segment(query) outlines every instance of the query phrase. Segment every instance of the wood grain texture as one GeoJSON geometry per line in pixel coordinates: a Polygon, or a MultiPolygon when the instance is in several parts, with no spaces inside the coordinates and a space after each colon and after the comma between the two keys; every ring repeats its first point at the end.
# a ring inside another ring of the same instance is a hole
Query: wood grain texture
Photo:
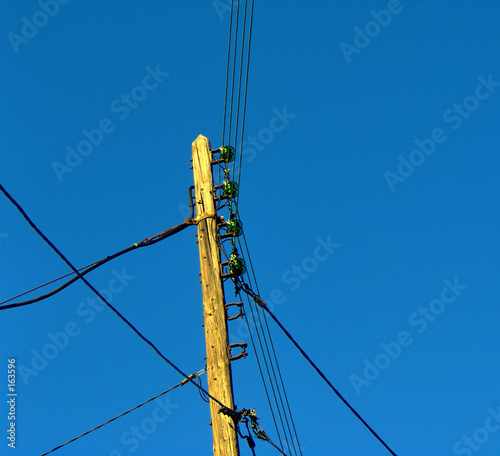
{"type": "MultiPolygon", "coordinates": [[[[232,388],[231,369],[228,351],[228,336],[224,294],[220,272],[220,252],[218,244],[217,220],[213,217],[206,217],[199,222],[197,228],[199,246],[206,343],[208,389],[210,394],[232,410],[234,406],[232,388]]],[[[204,213],[215,213],[215,208],[213,190],[213,180],[211,158],[211,147],[207,138],[201,135],[192,143],[192,155],[197,215],[204,213]]],[[[211,416],[213,431],[213,448],[215,456],[239,456],[239,450],[236,430],[232,418],[219,413],[220,406],[210,399],[211,416]]]]}

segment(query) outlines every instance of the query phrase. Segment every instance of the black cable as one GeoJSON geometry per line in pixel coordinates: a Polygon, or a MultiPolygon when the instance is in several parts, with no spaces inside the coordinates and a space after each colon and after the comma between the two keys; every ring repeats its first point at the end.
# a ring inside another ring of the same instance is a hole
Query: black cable
{"type": "MultiPolygon", "coordinates": [[[[250,305],[251,312],[262,353],[273,396],[278,410],[278,416],[283,432],[284,439],[289,452],[291,453],[290,445],[285,427],[283,420],[283,415],[285,415],[285,423],[286,421],[286,415],[281,412],[280,408],[280,404],[278,401],[278,397],[281,403],[281,407],[284,411],[283,403],[277,382],[276,375],[274,368],[272,364],[268,345],[264,333],[262,335],[266,349],[267,353],[267,357],[266,357],[261,339],[260,332],[258,329],[258,324],[255,318],[253,310],[250,305]],[[268,364],[268,357],[270,359],[268,364]],[[276,389],[274,384],[275,382],[276,384],[276,389]],[[274,376],[274,383],[273,384],[273,378],[274,376]],[[271,367],[269,368],[270,363],[271,367]],[[277,389],[278,391],[276,394],[277,389]]],[[[278,437],[280,441],[280,445],[283,446],[283,444],[281,440],[279,430],[278,432],[278,437]]],[[[262,326],[260,322],[258,323],[262,326]]],[[[292,445],[293,447],[293,440],[292,445]]]]}
{"type": "MultiPolygon", "coordinates": [[[[247,317],[245,311],[244,317],[248,330],[250,337],[251,343],[254,348],[259,371],[263,384],[266,396],[269,406],[274,425],[281,445],[282,443],[280,433],[276,419],[268,390],[264,376],[259,358],[259,354],[257,350],[247,317]]],[[[247,301],[253,316],[253,311],[249,300],[247,295],[247,301]]],[[[260,335],[259,338],[259,346],[263,354],[263,349],[260,340],[260,335]]],[[[239,293],[238,295],[241,300],[241,294],[239,293]]]]}
{"type": "MultiPolygon", "coordinates": [[[[273,395],[274,401],[278,410],[278,416],[284,435],[285,440],[290,452],[290,443],[289,443],[277,396],[279,397],[286,421],[286,412],[279,387],[264,331],[263,329],[262,337],[264,338],[270,365],[273,375],[271,376],[267,357],[264,350],[258,325],[255,318],[252,306],[249,301],[249,305],[253,320],[258,342],[263,358],[273,395]],[[278,393],[277,395],[272,378],[274,377],[278,393]]],[[[283,446],[280,430],[278,426],[268,390],[259,359],[258,353],[246,314],[244,312],[244,317],[250,336],[251,342],[254,347],[259,370],[263,384],[277,434],[281,446],[283,446]]],[[[290,416],[295,433],[298,447],[301,453],[300,446],[287,397],[285,392],[285,399],[287,403],[290,416]]],[[[223,245],[219,241],[219,249],[228,261],[229,259],[223,245]]],[[[287,426],[289,430],[290,436],[295,453],[296,453],[295,446],[293,442],[293,436],[287,421],[287,426]]],[[[281,378],[282,388],[284,389],[284,385],[281,378]]],[[[260,322],[260,315],[257,313],[260,322]]],[[[269,335],[270,338],[269,328],[267,327],[269,335]]],[[[278,362],[275,354],[276,363],[278,362]]],[[[264,325],[260,324],[261,328],[264,325]]],[[[241,243],[240,248],[241,251],[241,243]]]]}
{"type": "MultiPolygon", "coordinates": [[[[44,287],[50,284],[58,281],[74,274],[75,273],[71,272],[64,275],[50,281],[38,286],[19,294],[4,301],[0,302],[0,305],[4,304],[15,299],[44,287]]],[[[99,262],[94,262],[79,269],[79,271],[82,271],[91,266],[99,262]]]]}
{"type": "MultiPolygon", "coordinates": [[[[299,439],[292,413],[281,372],[272,337],[267,320],[265,312],[262,311],[264,321],[273,355],[284,396],[285,401],[292,426],[300,455],[302,455],[299,439]]],[[[242,236],[247,259],[250,266],[250,272],[253,277],[257,292],[259,294],[259,290],[250,253],[247,243],[245,234],[243,231],[242,236]]],[[[293,443],[293,436],[289,427],[289,431],[291,435],[292,444],[295,452],[295,446],[293,443]]],[[[260,324],[262,324],[258,310],[258,306],[256,306],[260,324]]],[[[240,240],[239,242],[240,250],[243,250],[240,240]]],[[[250,274],[248,274],[251,286],[250,274]]],[[[282,409],[285,409],[284,405],[282,409]]],[[[275,380],[277,384],[279,383],[275,380]]],[[[285,415],[286,417],[286,410],[285,415]]]]}
{"type": "MultiPolygon", "coordinates": [[[[201,389],[198,389],[198,392],[200,396],[203,401],[209,403],[209,398],[203,393],[201,389]]],[[[202,386],[202,383],[201,378],[197,373],[196,378],[199,385],[200,386],[202,386]]],[[[205,366],[204,371],[206,371],[206,367],[205,366]]]]}
{"type": "MultiPolygon", "coordinates": [[[[183,372],[180,369],[161,353],[159,349],[150,341],[130,322],[112,305],[87,281],[73,265],[41,231],[33,222],[22,208],[0,183],[0,189],[18,210],[30,225],[39,235],[78,276],[121,320],[135,332],[137,336],[145,342],[166,362],[179,373],[193,384],[204,392],[214,401],[222,407],[226,407],[220,401],[212,396],[192,379],[183,372]]],[[[152,241],[157,243],[160,239],[152,241]]],[[[156,236],[148,240],[156,238],[156,236]]]]}
{"type": "MultiPolygon", "coordinates": [[[[150,402],[175,389],[180,386],[182,386],[187,383],[187,379],[183,379],[180,383],[143,402],[132,408],[99,425],[64,443],[41,455],[41,456],[45,456],[69,444],[114,421],[137,409],[150,402]]],[[[196,373],[192,374],[188,377],[193,378],[198,378],[205,369],[196,373]]]]}
{"type": "MultiPolygon", "coordinates": [[[[228,49],[226,77],[225,90],[224,108],[223,129],[222,138],[222,142],[221,146],[226,145],[225,140],[225,130],[227,111],[227,103],[228,85],[229,75],[230,59],[230,55],[232,31],[233,8],[231,4],[231,9],[229,29],[228,49]]],[[[229,145],[229,140],[226,144],[229,145]]]]}
{"type": "Polygon", "coordinates": [[[234,86],[235,72],[236,56],[238,37],[239,12],[239,11],[240,2],[238,2],[236,15],[235,36],[234,50],[233,63],[232,78],[231,91],[230,112],[229,123],[228,144],[232,143],[231,142],[231,135],[232,113],[233,106],[234,86]]]}
{"type": "Polygon", "coordinates": [[[255,443],[252,437],[249,425],[249,421],[247,417],[244,421],[247,429],[247,435],[244,435],[241,431],[238,425],[237,427],[237,431],[240,437],[247,440],[247,442],[252,452],[252,456],[256,456],[255,449],[255,443]]]}
{"type": "MultiPolygon", "coordinates": [[[[83,276],[110,261],[124,254],[141,247],[152,245],[173,235],[185,229],[189,224],[185,222],[184,223],[176,226],[164,231],[153,237],[145,239],[124,249],[83,268],[78,269],[82,277],[83,276]]],[[[3,310],[28,305],[48,298],[58,293],[77,281],[80,277],[76,276],[52,291],[38,297],[16,303],[9,304],[4,306],[0,306],[0,310],[3,310]]],[[[31,290],[32,291],[65,277],[76,273],[73,272],[31,290]]],[[[7,302],[15,298],[10,298],[7,302]]]]}
{"type": "Polygon", "coordinates": [[[250,295],[271,317],[287,336],[305,358],[334,392],[337,396],[379,441],[393,456],[397,456],[396,454],[375,431],[349,403],[333,385],[319,368],[304,351],[295,340],[292,335],[288,332],[271,311],[262,299],[257,295],[244,283],[242,285],[242,289],[250,295]]]}
{"type": "MultiPolygon", "coordinates": [[[[250,338],[251,344],[254,348],[259,371],[262,381],[274,424],[281,446],[283,446],[281,439],[280,433],[268,390],[264,376],[256,344],[255,344],[246,313],[244,311],[243,316],[246,323],[250,338]]],[[[260,334],[257,329],[257,325],[255,321],[255,317],[253,315],[253,310],[247,295],[247,301],[251,311],[255,327],[260,349],[262,353],[266,367],[268,377],[271,379],[262,343],[260,339],[260,334]]],[[[219,244],[219,249],[225,257],[228,262],[229,258],[222,244],[219,244]]],[[[271,380],[271,385],[274,399],[279,410],[279,407],[274,390],[273,384],[271,380]]],[[[241,293],[238,292],[237,294],[241,301],[241,293]]],[[[283,428],[283,423],[281,420],[281,424],[283,428]]],[[[281,415],[279,415],[280,421],[281,419],[281,415]]]]}
{"type": "MultiPolygon", "coordinates": [[[[237,149],[238,130],[239,122],[240,103],[241,95],[241,86],[243,69],[243,65],[244,49],[246,28],[247,6],[247,0],[245,0],[244,12],[243,21],[243,31],[241,43],[241,50],[240,63],[239,74],[238,93],[237,100],[236,119],[235,136],[234,147],[236,151],[237,149]]],[[[233,170],[232,174],[233,176],[232,180],[234,181],[235,171],[237,158],[236,156],[233,165],[233,170]]]]}
{"type": "MultiPolygon", "coordinates": [[[[247,96],[249,69],[250,57],[251,43],[253,23],[254,4],[254,0],[252,0],[251,9],[250,21],[249,34],[248,46],[246,71],[245,86],[244,96],[243,111],[241,133],[240,156],[238,179],[237,183],[239,189],[240,183],[242,156],[243,141],[245,122],[246,112],[247,96]]],[[[239,192],[236,197],[235,206],[235,211],[237,212],[238,205],[239,199],[239,192]]]]}

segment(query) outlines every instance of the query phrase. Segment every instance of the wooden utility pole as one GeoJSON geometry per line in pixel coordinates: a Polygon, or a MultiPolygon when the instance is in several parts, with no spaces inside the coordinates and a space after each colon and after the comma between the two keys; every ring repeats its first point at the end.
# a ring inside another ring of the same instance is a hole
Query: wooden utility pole
{"type": "MultiPolygon", "coordinates": [[[[228,345],[228,336],[224,293],[222,285],[217,223],[214,200],[211,147],[207,138],[201,135],[192,143],[192,156],[195,190],[195,198],[198,222],[197,229],[200,259],[207,361],[208,392],[215,398],[229,408],[234,409],[231,373],[228,345]]],[[[239,456],[237,433],[233,419],[223,414],[219,413],[220,405],[210,399],[211,419],[213,434],[213,446],[214,456],[239,456]]]]}

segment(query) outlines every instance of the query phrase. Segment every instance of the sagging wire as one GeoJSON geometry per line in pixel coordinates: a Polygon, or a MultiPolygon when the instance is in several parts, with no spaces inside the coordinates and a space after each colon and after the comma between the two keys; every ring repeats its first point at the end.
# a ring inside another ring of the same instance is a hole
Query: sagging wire
{"type": "MultiPolygon", "coordinates": [[[[7,197],[20,213],[26,221],[33,229],[51,248],[73,271],[93,292],[104,304],[141,339],[153,349],[155,353],[175,370],[199,389],[204,389],[192,379],[164,355],[153,342],[146,338],[121,312],[106,299],[102,295],[75,267],[69,260],[47,237],[36,225],[20,205],[7,191],[0,183],[0,191],[7,197]]],[[[220,401],[211,395],[205,390],[203,390],[207,395],[211,399],[222,407],[226,407],[220,401]]],[[[148,239],[158,243],[161,234],[148,239]]],[[[196,217],[196,220],[200,217],[196,217]]]]}
{"type": "MultiPolygon", "coordinates": [[[[259,307],[256,305],[256,312],[262,332],[273,373],[275,383],[283,412],[286,418],[286,423],[293,449],[295,454],[298,454],[295,447],[294,438],[297,443],[298,453],[302,455],[299,439],[285,387],[274,345],[265,312],[262,310],[262,320],[260,314],[259,307]],[[274,370],[273,358],[279,378],[279,383],[274,370]],[[284,402],[281,394],[283,390],[284,402]],[[271,350],[268,349],[270,345],[271,350]],[[288,414],[289,420],[287,418],[288,414]],[[281,391],[280,390],[281,383],[281,391]]],[[[258,294],[259,290],[250,254],[246,240],[245,234],[243,231],[242,236],[237,240],[241,250],[245,252],[244,256],[248,259],[249,269],[248,278],[252,288],[252,276],[258,294]],[[241,242],[240,238],[243,238],[244,247],[241,242]]]]}
{"type": "MultiPolygon", "coordinates": [[[[257,438],[265,441],[269,443],[279,451],[282,455],[287,456],[283,449],[274,443],[258,423],[258,417],[256,411],[253,409],[245,409],[233,411],[223,407],[218,412],[231,417],[238,427],[238,423],[243,422],[247,425],[247,429],[249,429],[248,423],[253,433],[257,438]]],[[[251,442],[255,445],[252,438],[251,442]]],[[[249,434],[250,436],[250,429],[249,434]]]]}
{"type": "Polygon", "coordinates": [[[285,334],[288,338],[296,347],[303,356],[333,391],[336,395],[349,409],[384,447],[389,451],[392,456],[397,456],[396,454],[381,437],[361,416],[334,386],[326,376],[311,359],[281,323],[269,308],[264,300],[247,285],[244,281],[240,280],[239,284],[241,289],[254,299],[255,303],[261,307],[266,311],[285,334]]]}
{"type": "MultiPolygon", "coordinates": [[[[71,275],[75,276],[60,286],[45,294],[31,299],[6,305],[0,305],[0,311],[3,310],[23,306],[41,301],[50,297],[60,292],[72,284],[79,280],[80,276],[84,276],[94,270],[112,260],[133,250],[143,247],[152,245],[178,233],[193,223],[189,222],[191,219],[187,219],[184,223],[163,231],[155,236],[145,239],[122,250],[77,270],[79,274],[78,276],[74,271],[61,277],[34,288],[17,296],[18,297],[66,277],[71,275]]],[[[2,302],[1,304],[11,301],[14,297],[2,302]]]]}
{"type": "MultiPolygon", "coordinates": [[[[97,426],[62,444],[56,447],[49,451],[42,454],[41,456],[45,456],[85,436],[124,416],[133,411],[158,398],[175,389],[188,383],[188,379],[184,379],[179,383],[155,396],[116,416],[97,426]]],[[[190,375],[189,378],[198,378],[206,371],[206,367],[198,372],[190,375]]]]}

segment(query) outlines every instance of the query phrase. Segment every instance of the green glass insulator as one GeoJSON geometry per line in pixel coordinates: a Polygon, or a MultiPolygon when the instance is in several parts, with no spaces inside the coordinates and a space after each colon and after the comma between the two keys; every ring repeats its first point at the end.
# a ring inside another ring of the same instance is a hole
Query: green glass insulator
{"type": "Polygon", "coordinates": [[[240,236],[242,233],[242,223],[240,220],[231,218],[227,222],[227,233],[230,234],[235,237],[240,236]]]}
{"type": "Polygon", "coordinates": [[[220,149],[220,159],[228,163],[233,161],[235,157],[235,149],[231,146],[222,146],[220,149]]]}
{"type": "Polygon", "coordinates": [[[246,269],[244,260],[243,259],[238,257],[237,255],[232,254],[230,255],[229,266],[230,272],[235,276],[239,276],[245,273],[246,269]]]}
{"type": "Polygon", "coordinates": [[[238,186],[236,182],[232,181],[224,181],[223,184],[223,196],[226,196],[230,198],[237,196],[238,192],[238,186]]]}

